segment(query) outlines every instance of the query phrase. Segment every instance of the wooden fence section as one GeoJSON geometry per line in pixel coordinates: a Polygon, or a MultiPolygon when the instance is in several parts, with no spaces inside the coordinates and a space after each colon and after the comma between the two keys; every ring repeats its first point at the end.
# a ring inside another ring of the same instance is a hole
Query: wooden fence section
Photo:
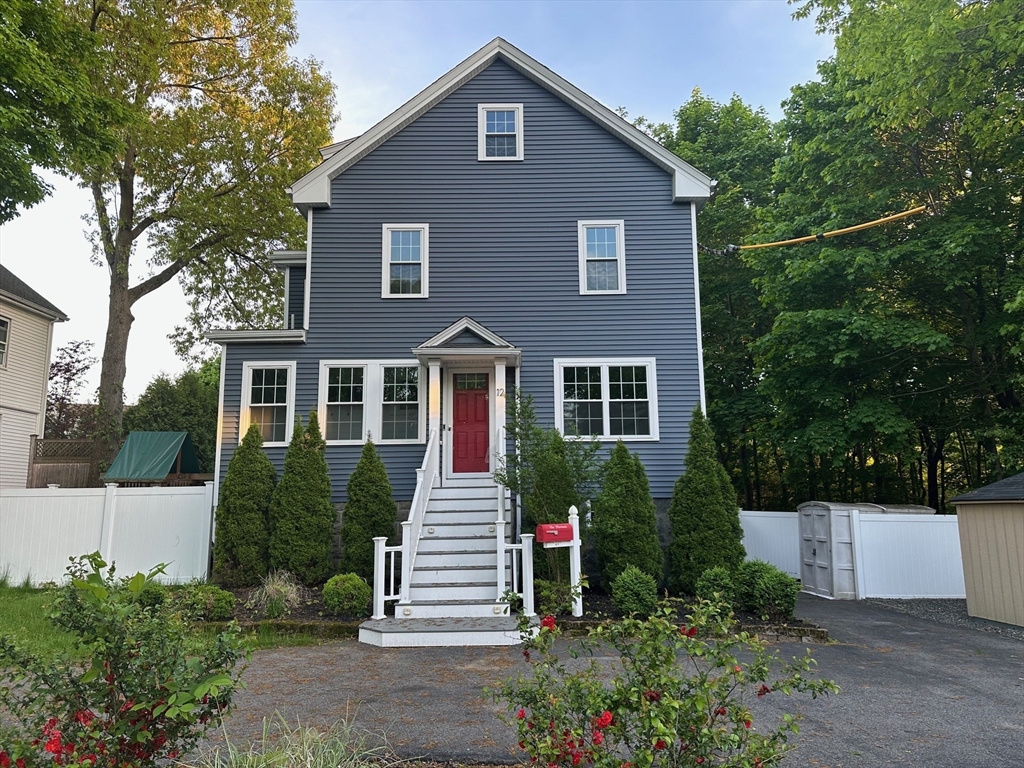
{"type": "Polygon", "coordinates": [[[35,585],[63,579],[69,557],[99,551],[107,562],[115,562],[118,574],[127,575],[148,571],[160,563],[169,565],[160,581],[178,583],[207,578],[212,534],[213,482],[200,487],[174,487],[119,488],[115,485],[89,489],[60,488],[0,490],[0,573],[5,573],[11,583],[19,584],[27,580],[35,585]]]}
{"type": "Polygon", "coordinates": [[[90,440],[73,440],[43,439],[33,434],[30,439],[30,446],[28,472],[26,488],[44,488],[51,484],[55,484],[65,488],[86,488],[99,486],[98,473],[94,460],[94,443],[90,440]]]}

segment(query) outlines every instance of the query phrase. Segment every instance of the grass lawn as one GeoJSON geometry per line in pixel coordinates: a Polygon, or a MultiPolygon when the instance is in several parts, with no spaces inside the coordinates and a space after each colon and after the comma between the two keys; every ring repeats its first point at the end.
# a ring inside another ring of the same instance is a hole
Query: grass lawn
{"type": "MultiPolygon", "coordinates": [[[[41,656],[50,656],[64,652],[72,652],[74,644],[70,635],[54,627],[45,616],[50,597],[45,590],[9,586],[0,582],[0,636],[11,636],[22,646],[41,656]]],[[[324,639],[302,632],[284,631],[270,627],[263,626],[250,630],[246,630],[243,635],[253,649],[265,649],[321,644],[324,639]]],[[[218,628],[200,626],[197,631],[212,635],[218,628]]]]}

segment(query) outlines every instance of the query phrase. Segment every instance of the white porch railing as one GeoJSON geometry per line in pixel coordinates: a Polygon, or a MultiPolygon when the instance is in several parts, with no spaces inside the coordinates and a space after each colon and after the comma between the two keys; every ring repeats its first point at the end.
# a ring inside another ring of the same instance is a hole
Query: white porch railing
{"type": "Polygon", "coordinates": [[[507,589],[518,595],[523,601],[522,613],[526,616],[535,616],[534,597],[533,552],[534,534],[522,534],[520,544],[509,544],[505,542],[504,535],[505,520],[496,523],[497,547],[497,601],[503,600],[507,589]],[[507,565],[511,566],[511,583],[506,586],[505,571],[507,565]]]}
{"type": "Polygon", "coordinates": [[[417,469],[417,482],[408,519],[402,522],[402,540],[400,545],[388,547],[384,537],[374,538],[374,609],[372,618],[381,619],[385,617],[385,601],[397,600],[401,603],[409,603],[412,572],[419,545],[424,517],[430,498],[430,494],[439,469],[440,453],[437,429],[432,429],[428,437],[427,447],[421,467],[417,469]],[[401,574],[396,586],[396,554],[401,552],[401,574]]]}

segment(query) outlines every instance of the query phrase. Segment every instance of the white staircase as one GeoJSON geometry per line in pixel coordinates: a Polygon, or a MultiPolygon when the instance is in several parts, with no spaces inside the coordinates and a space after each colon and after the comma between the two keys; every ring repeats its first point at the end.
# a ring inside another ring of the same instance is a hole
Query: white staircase
{"type": "MultiPolygon", "coordinates": [[[[521,640],[516,617],[510,615],[508,603],[500,599],[498,583],[498,528],[503,527],[507,545],[510,531],[498,524],[498,486],[489,478],[472,484],[432,488],[423,516],[418,543],[409,578],[408,597],[395,604],[394,617],[372,619],[360,626],[359,640],[383,647],[483,645],[515,645],[521,640]]],[[[512,586],[512,572],[506,561],[503,584],[512,586]]]]}

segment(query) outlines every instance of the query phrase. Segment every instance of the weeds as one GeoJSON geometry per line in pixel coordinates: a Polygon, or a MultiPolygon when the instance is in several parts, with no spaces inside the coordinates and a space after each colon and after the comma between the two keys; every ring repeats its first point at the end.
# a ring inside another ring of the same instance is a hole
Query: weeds
{"type": "Polygon", "coordinates": [[[264,577],[261,586],[253,590],[246,607],[263,613],[267,618],[274,619],[287,615],[293,610],[309,600],[308,590],[299,582],[297,578],[287,571],[275,571],[264,577]]]}

